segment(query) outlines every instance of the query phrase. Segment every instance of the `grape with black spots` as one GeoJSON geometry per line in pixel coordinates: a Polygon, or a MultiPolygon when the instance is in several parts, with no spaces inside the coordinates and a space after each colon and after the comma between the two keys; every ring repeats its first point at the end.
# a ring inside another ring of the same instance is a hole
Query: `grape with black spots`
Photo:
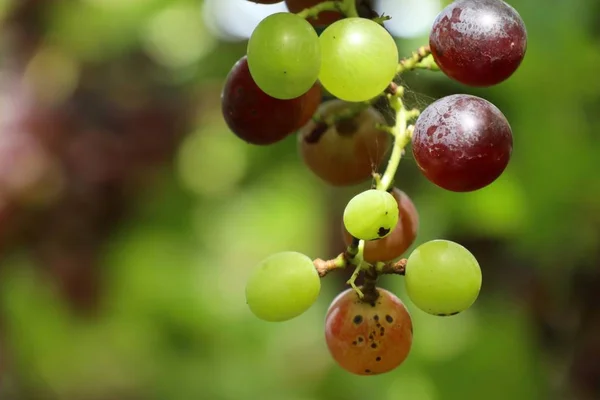
{"type": "MultiPolygon", "coordinates": [[[[312,120],[299,130],[298,139],[299,152],[304,162],[314,174],[329,184],[335,186],[345,186],[357,184],[368,180],[383,162],[391,144],[391,136],[386,132],[376,128],[380,124],[384,124],[385,120],[382,115],[373,108],[369,107],[351,118],[341,120],[329,127],[312,120]]],[[[315,116],[322,120],[327,119],[352,104],[339,100],[329,100],[320,105],[315,116]]]]}
{"type": "MultiPolygon", "coordinates": [[[[391,193],[398,205],[399,213],[399,218],[396,226],[388,236],[382,239],[373,241],[369,241],[365,243],[363,257],[366,262],[370,263],[390,261],[399,257],[412,245],[416,238],[419,225],[419,217],[415,206],[409,196],[398,188],[394,188],[391,193]]],[[[342,222],[342,231],[345,244],[349,246],[352,242],[352,237],[345,228],[342,222]]]]}
{"type": "Polygon", "coordinates": [[[349,201],[344,211],[343,218],[344,226],[351,235],[358,239],[367,241],[381,239],[389,235],[396,226],[398,222],[399,216],[398,205],[394,197],[389,193],[382,190],[370,189],[358,194],[349,201]]]}
{"type": "Polygon", "coordinates": [[[358,375],[375,375],[385,373],[393,370],[403,363],[409,354],[412,343],[413,329],[411,317],[406,307],[398,297],[386,290],[377,287],[378,298],[372,303],[366,302],[360,299],[354,289],[347,289],[334,299],[327,312],[325,326],[325,335],[328,348],[333,358],[343,369],[358,375]]]}

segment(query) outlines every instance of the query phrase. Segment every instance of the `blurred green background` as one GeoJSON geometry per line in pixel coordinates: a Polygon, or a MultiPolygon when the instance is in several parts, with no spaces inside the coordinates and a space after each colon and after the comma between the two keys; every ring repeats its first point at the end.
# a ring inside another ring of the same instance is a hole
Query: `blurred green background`
{"type": "MultiPolygon", "coordinates": [[[[294,249],[315,258],[331,257],[341,252],[340,220],[345,202],[366,186],[332,189],[311,174],[298,158],[295,137],[265,148],[247,145],[229,132],[220,114],[220,90],[228,70],[245,52],[245,39],[264,11],[250,10],[244,0],[2,0],[0,153],[0,399],[99,400],[321,400],[600,399],[600,139],[600,4],[595,0],[510,0],[526,22],[530,38],[525,62],[509,81],[485,90],[474,90],[451,82],[440,73],[418,72],[405,75],[409,101],[421,107],[448,93],[472,93],[489,99],[505,113],[514,131],[514,154],[506,173],[492,185],[476,193],[449,194],[422,178],[409,154],[401,164],[396,182],[415,202],[422,222],[416,244],[437,238],[456,240],[471,250],[481,263],[485,281],[479,301],[468,311],[448,319],[425,315],[410,304],[400,277],[385,277],[381,283],[404,299],[412,312],[415,336],[409,359],[397,370],[378,377],[356,377],[342,370],[329,357],[322,328],[328,304],[344,286],[345,274],[326,276],[318,303],[304,316],[277,325],[256,320],[246,307],[243,287],[253,265],[271,253],[294,249]]],[[[427,42],[427,28],[441,5],[436,1],[389,0],[383,7],[405,3],[397,18],[411,33],[397,39],[403,57],[427,42]]]]}

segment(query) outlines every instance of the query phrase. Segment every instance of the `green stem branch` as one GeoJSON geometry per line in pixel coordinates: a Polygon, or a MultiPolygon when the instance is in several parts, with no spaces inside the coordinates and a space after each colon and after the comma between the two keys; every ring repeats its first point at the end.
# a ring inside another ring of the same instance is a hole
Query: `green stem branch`
{"type": "Polygon", "coordinates": [[[327,1],[318,4],[312,7],[304,9],[296,14],[300,17],[305,19],[312,18],[316,18],[321,12],[328,11],[336,11],[343,12],[342,5],[341,1],[327,1]]]}
{"type": "MultiPolygon", "coordinates": [[[[370,266],[365,267],[364,261],[359,267],[357,264],[357,272],[363,270],[366,274],[375,275],[387,274],[404,275],[407,259],[401,259],[395,262],[379,263],[374,267],[370,266]]],[[[346,253],[340,253],[336,258],[329,260],[315,259],[313,263],[320,277],[326,276],[329,272],[347,267],[350,264],[346,257],[346,253]]]]}
{"type": "Polygon", "coordinates": [[[343,0],[342,5],[342,11],[345,15],[347,17],[352,18],[356,18],[360,17],[357,10],[355,0],[343,0]]]}
{"type": "Polygon", "coordinates": [[[399,63],[397,69],[397,74],[401,74],[407,71],[418,69],[435,69],[440,70],[434,60],[429,46],[422,46],[409,57],[402,59],[399,63]]]}
{"type": "Polygon", "coordinates": [[[412,127],[408,127],[408,121],[420,115],[418,110],[406,110],[401,99],[402,93],[402,89],[395,95],[391,95],[389,99],[391,107],[396,111],[396,123],[394,127],[389,128],[389,132],[394,136],[394,142],[392,152],[385,171],[382,177],[377,179],[376,189],[381,190],[389,190],[393,182],[397,169],[405,150],[404,149],[410,142],[412,134],[412,127]]]}
{"type": "Polygon", "coordinates": [[[355,0],[340,0],[338,1],[328,1],[320,3],[312,7],[303,10],[297,14],[299,17],[307,19],[308,18],[315,18],[321,13],[327,11],[337,11],[343,14],[347,17],[359,17],[359,15],[356,7],[355,0]]]}

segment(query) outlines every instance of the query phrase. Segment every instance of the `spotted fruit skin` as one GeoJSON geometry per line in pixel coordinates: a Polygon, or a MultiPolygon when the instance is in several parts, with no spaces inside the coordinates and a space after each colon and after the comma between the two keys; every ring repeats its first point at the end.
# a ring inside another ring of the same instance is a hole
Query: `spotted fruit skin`
{"type": "MultiPolygon", "coordinates": [[[[397,224],[390,234],[382,239],[365,242],[363,257],[366,262],[371,263],[391,261],[401,256],[414,242],[418,233],[419,225],[419,216],[416,207],[408,195],[395,187],[391,193],[398,204],[399,216],[397,224]]],[[[352,243],[352,237],[345,227],[342,220],[341,227],[344,243],[348,246],[352,243]]]]}
{"type": "Polygon", "coordinates": [[[373,304],[360,300],[356,292],[352,289],[348,289],[336,297],[330,306],[326,316],[325,333],[327,346],[333,358],[343,369],[358,375],[376,375],[391,371],[398,367],[408,356],[412,343],[413,329],[411,317],[403,302],[396,296],[385,289],[377,288],[379,296],[373,304]]]}

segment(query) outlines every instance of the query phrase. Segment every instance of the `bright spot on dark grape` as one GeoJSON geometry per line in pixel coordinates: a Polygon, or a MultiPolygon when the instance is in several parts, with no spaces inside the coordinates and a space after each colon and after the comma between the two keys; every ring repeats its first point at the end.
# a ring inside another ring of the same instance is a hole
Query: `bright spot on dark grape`
{"type": "Polygon", "coordinates": [[[499,109],[489,102],[478,97],[467,95],[451,95],[438,100],[425,109],[417,121],[414,132],[412,148],[415,160],[424,175],[433,183],[447,190],[459,192],[473,191],[487,186],[500,176],[508,164],[512,150],[512,134],[510,125],[499,109]]]}
{"type": "Polygon", "coordinates": [[[502,0],[458,0],[449,5],[439,14],[434,22],[430,36],[430,45],[433,56],[442,71],[451,78],[466,85],[481,87],[495,85],[505,80],[515,72],[524,58],[527,45],[527,34],[524,22],[516,10],[502,0]]]}

